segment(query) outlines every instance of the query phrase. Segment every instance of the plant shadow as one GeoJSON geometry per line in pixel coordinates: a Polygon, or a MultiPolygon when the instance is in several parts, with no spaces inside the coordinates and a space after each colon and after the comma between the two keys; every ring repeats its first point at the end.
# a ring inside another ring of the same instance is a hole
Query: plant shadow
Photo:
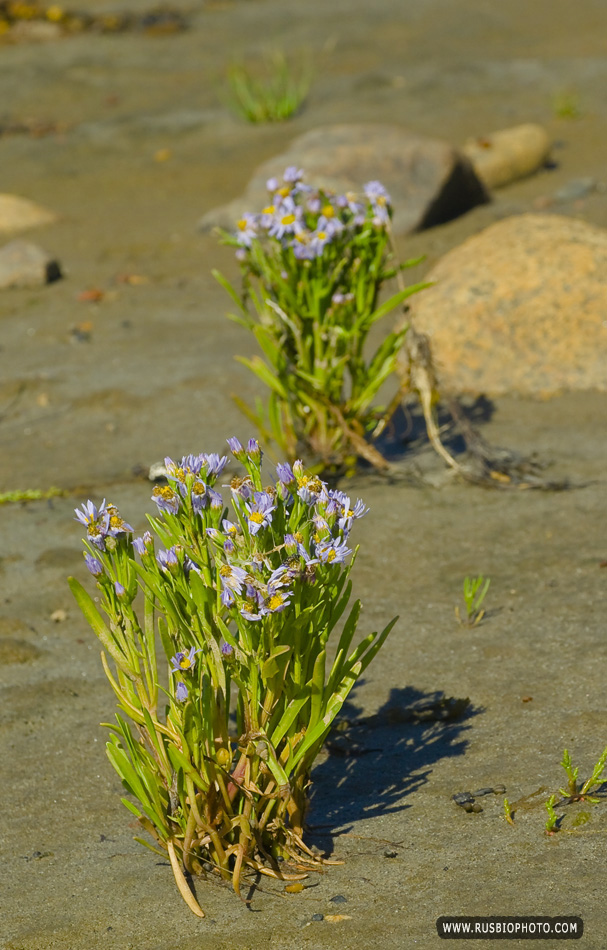
{"type": "MultiPolygon", "coordinates": [[[[396,462],[405,456],[414,457],[430,445],[425,419],[420,405],[417,401],[411,405],[400,404],[381,435],[375,443],[375,447],[389,462],[396,462]]],[[[440,405],[437,410],[437,420],[442,442],[453,456],[462,455],[467,451],[467,445],[454,418],[446,406],[440,405]]],[[[471,399],[458,401],[460,411],[469,424],[477,429],[489,422],[495,413],[495,404],[484,395],[471,399]]]]}
{"type": "Polygon", "coordinates": [[[328,756],[314,768],[308,824],[308,841],[326,853],[332,851],[332,836],[348,832],[356,821],[398,812],[410,807],[405,798],[426,783],[435,763],[441,759],[464,754],[467,744],[463,734],[469,727],[469,720],[483,711],[480,707],[474,707],[469,700],[446,697],[441,691],[425,692],[410,687],[392,689],[389,698],[375,715],[362,717],[360,708],[350,699],[345,703],[326,744],[328,756]]]}

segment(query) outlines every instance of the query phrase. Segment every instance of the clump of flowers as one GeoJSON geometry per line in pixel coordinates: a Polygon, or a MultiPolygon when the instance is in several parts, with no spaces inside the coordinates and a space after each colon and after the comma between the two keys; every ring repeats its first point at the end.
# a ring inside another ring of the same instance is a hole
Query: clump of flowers
{"type": "Polygon", "coordinates": [[[97,585],[100,610],[82,584],[70,577],[71,590],[103,647],[102,663],[120,706],[106,750],[130,797],[121,800],[155,842],[136,839],[170,858],[177,885],[192,911],[203,917],[183,874],[215,873],[239,890],[243,873],[250,870],[283,879],[297,879],[320,863],[302,839],[311,767],[352,686],[383,644],[395,621],[352,646],[360,611],[359,600],[350,607],[351,531],[367,507],[305,472],[301,462],[278,464],[272,484],[262,483],[262,452],[254,439],[245,447],[234,437],[227,444],[244,472],[229,479],[230,512],[217,485],[229,458],[215,454],[188,455],[179,461],[165,460],[169,484],[153,488],[158,517],[149,517],[151,530],[138,537],[113,505],[88,502],[75,515],[86,529],[85,562],[97,585]],[[328,660],[328,640],[334,633],[338,640],[328,660]],[[158,635],[164,655],[157,651],[158,635]]]}
{"type": "Polygon", "coordinates": [[[365,184],[362,194],[337,194],[305,185],[301,169],[288,167],[281,182],[274,177],[267,182],[268,204],[260,213],[243,215],[233,235],[222,231],[222,242],[236,247],[242,271],[242,294],[238,293],[219,272],[213,272],[238,306],[238,313],[230,316],[253,333],[265,357],[240,358],[269,388],[268,404],[253,411],[241,400],[237,402],[266,438],[272,437],[291,461],[300,453],[307,453],[325,469],[341,469],[360,455],[378,461],[368,442],[378,435],[398,403],[398,393],[387,409],[374,404],[379,390],[393,372],[407,328],[387,334],[372,356],[365,351],[370,328],[426,284],[404,287],[382,303],[378,303],[384,282],[417,261],[396,265],[391,249],[391,203],[389,194],[377,180],[365,184]]]}

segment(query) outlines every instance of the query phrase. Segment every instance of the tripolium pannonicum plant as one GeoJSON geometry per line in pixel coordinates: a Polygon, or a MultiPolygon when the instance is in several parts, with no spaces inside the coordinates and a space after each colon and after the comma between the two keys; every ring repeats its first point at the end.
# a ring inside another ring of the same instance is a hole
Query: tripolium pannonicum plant
{"type": "Polygon", "coordinates": [[[360,611],[359,600],[348,609],[351,587],[350,531],[367,508],[304,472],[301,462],[277,465],[274,484],[263,486],[259,445],[251,439],[245,449],[234,437],[227,442],[244,472],[230,480],[231,514],[215,485],[229,460],[216,454],[189,455],[177,463],[167,458],[168,485],[153,488],[159,517],[149,519],[151,530],[136,538],[114,505],[86,503],[76,517],[87,528],[85,563],[97,582],[99,607],[78,581],[70,577],[71,590],[102,645],[102,661],[120,709],[107,746],[108,755],[130,797],[121,799],[155,843],[138,840],[169,858],[179,890],[194,913],[204,917],[183,874],[215,873],[239,891],[243,874],[250,870],[280,879],[297,880],[323,863],[303,842],[304,822],[312,764],[349,692],[387,637],[396,620],[352,646],[360,611]],[[329,638],[334,633],[336,641],[327,660],[329,638]]]}
{"type": "Polygon", "coordinates": [[[373,445],[401,401],[399,387],[387,407],[376,404],[378,394],[395,369],[407,326],[385,334],[374,353],[368,353],[367,341],[374,326],[427,284],[404,286],[386,300],[379,301],[384,284],[418,261],[397,262],[392,245],[390,196],[378,181],[367,182],[360,194],[338,194],[306,185],[301,169],[286,168],[281,182],[273,177],[267,181],[268,203],[260,213],[243,215],[233,235],[222,231],[222,242],[235,247],[242,273],[242,290],[237,292],[219,272],[213,272],[239,309],[230,317],[252,332],[265,358],[238,358],[253,371],[269,390],[266,407],[260,399],[254,412],[242,399],[235,400],[266,439],[272,438],[290,461],[304,452],[321,471],[351,471],[360,456],[383,470],[388,464],[373,445]]]}

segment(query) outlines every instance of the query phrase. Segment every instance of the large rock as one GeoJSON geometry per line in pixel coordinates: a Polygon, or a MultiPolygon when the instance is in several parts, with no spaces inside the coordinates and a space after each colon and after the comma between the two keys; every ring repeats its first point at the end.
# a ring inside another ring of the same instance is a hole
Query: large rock
{"type": "Polygon", "coordinates": [[[486,190],[477,177],[469,160],[448,143],[424,137],[392,125],[359,124],[329,126],[312,130],[294,140],[285,152],[267,161],[257,168],[243,196],[226,205],[208,212],[198,223],[202,231],[217,226],[232,229],[243,213],[260,211],[267,202],[266,182],[268,178],[281,176],[287,166],[296,165],[304,170],[306,183],[338,192],[351,191],[361,192],[363,184],[371,180],[380,180],[390,193],[394,210],[393,228],[398,233],[409,233],[451,220],[488,199],[486,190]]]}
{"type": "Polygon", "coordinates": [[[0,249],[0,289],[33,287],[40,286],[58,279],[62,276],[59,264],[46,251],[34,244],[18,240],[14,240],[0,249]]]}
{"type": "Polygon", "coordinates": [[[545,129],[538,124],[529,123],[498,131],[486,136],[468,140],[463,147],[463,151],[471,161],[478,176],[489,188],[496,188],[532,174],[545,164],[549,156],[551,145],[550,139],[545,129]]]}
{"type": "Polygon", "coordinates": [[[10,194],[0,194],[0,234],[9,234],[51,223],[56,220],[56,216],[50,211],[25,198],[10,194]]]}
{"type": "Polygon", "coordinates": [[[607,231],[579,221],[556,215],[525,214],[499,221],[446,254],[427,277],[437,284],[412,298],[411,316],[417,329],[429,335],[439,378],[447,391],[493,394],[549,394],[564,390],[607,389],[607,231]]]}

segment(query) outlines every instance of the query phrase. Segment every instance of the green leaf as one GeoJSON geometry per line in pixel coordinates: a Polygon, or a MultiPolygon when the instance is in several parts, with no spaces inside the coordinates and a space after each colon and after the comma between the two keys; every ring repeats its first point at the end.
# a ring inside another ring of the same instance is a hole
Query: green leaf
{"type": "Polygon", "coordinates": [[[96,635],[105,649],[123,672],[133,680],[134,676],[124,655],[114,642],[111,632],[98,612],[91,597],[77,579],[68,576],[68,584],[82,612],[96,635]]]}
{"type": "Polygon", "coordinates": [[[356,330],[365,325],[369,327],[403,303],[405,299],[426,288],[432,286],[432,282],[422,282],[410,286],[394,294],[370,315],[363,314],[356,323],[356,330]]]}
{"type": "Polygon", "coordinates": [[[240,311],[241,310],[248,318],[248,314],[242,300],[236,291],[225,277],[216,268],[211,270],[212,275],[229,295],[232,299],[240,311]]]}
{"type": "Polygon", "coordinates": [[[248,368],[263,382],[271,389],[277,393],[283,400],[287,400],[287,394],[284,388],[279,381],[271,372],[265,363],[257,356],[250,359],[245,357],[237,356],[234,358],[248,368]]]}

